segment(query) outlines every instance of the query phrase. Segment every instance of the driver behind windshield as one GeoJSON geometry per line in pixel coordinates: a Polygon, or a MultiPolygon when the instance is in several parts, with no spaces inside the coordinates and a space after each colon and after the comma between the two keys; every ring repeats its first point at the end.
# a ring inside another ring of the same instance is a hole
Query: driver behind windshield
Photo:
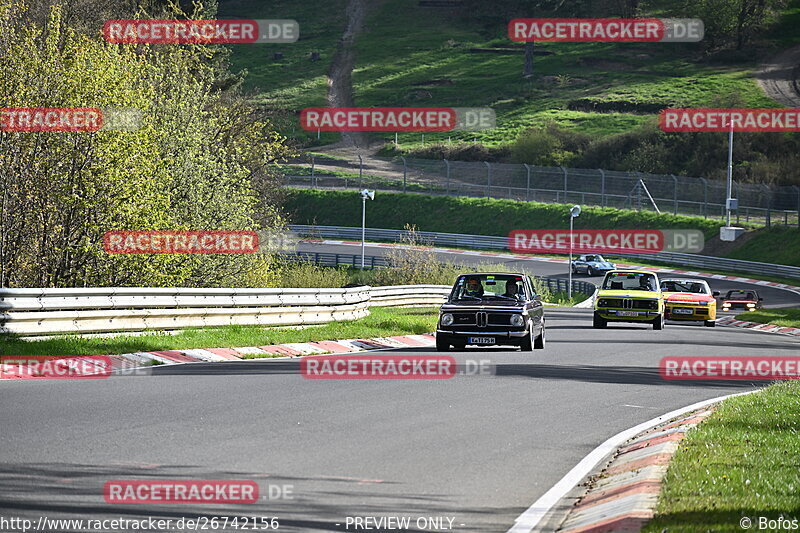
{"type": "Polygon", "coordinates": [[[464,295],[474,297],[483,297],[483,290],[482,286],[477,278],[469,278],[466,283],[466,286],[464,291],[464,295]]]}
{"type": "Polygon", "coordinates": [[[519,291],[519,287],[517,283],[513,280],[507,280],[506,283],[506,288],[505,292],[503,296],[516,299],[520,299],[519,291]]]}

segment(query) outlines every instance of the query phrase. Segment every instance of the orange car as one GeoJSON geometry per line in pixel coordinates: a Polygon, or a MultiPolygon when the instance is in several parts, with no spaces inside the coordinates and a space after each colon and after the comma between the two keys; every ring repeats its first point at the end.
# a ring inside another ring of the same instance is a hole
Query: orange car
{"type": "Polygon", "coordinates": [[[714,327],[717,313],[715,296],[720,293],[713,293],[705,280],[695,279],[662,279],[661,284],[661,289],[665,297],[666,319],[681,321],[703,321],[706,327],[714,327]]]}

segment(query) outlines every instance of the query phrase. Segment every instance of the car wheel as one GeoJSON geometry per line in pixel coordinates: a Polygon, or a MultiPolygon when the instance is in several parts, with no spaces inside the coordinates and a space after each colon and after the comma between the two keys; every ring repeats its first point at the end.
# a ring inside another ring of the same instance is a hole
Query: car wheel
{"type": "Polygon", "coordinates": [[[661,330],[664,328],[665,322],[664,315],[659,315],[654,319],[652,323],[654,331],[655,330],[661,330]]]}
{"type": "Polygon", "coordinates": [[[593,327],[596,328],[606,328],[607,326],[607,321],[596,313],[595,312],[593,319],[593,327]]]}
{"type": "Polygon", "coordinates": [[[592,267],[588,267],[587,270],[587,275],[591,277],[594,276],[595,276],[595,272],[593,268],[592,267]]]}
{"type": "Polygon", "coordinates": [[[540,334],[534,339],[533,349],[545,349],[545,325],[543,320],[540,334]]]}
{"type": "Polygon", "coordinates": [[[707,320],[705,321],[704,322],[704,326],[707,327],[715,327],[716,323],[714,320],[707,320]]]}
{"type": "Polygon", "coordinates": [[[443,340],[438,337],[436,339],[436,349],[441,352],[444,351],[449,351],[450,345],[450,344],[443,340]]]}
{"type": "Polygon", "coordinates": [[[520,350],[525,352],[526,351],[532,351],[533,347],[532,338],[532,333],[529,329],[528,332],[520,341],[520,350]]]}

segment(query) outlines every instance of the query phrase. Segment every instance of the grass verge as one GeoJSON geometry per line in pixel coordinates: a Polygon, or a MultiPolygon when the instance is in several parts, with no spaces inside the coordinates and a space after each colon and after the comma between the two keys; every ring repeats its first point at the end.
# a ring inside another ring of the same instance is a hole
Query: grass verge
{"type": "Polygon", "coordinates": [[[800,450],[800,419],[796,416],[800,408],[800,385],[792,381],[771,386],[758,393],[725,400],[705,422],[689,433],[670,463],[654,519],[642,530],[646,533],[677,532],[687,533],[726,532],[743,532],[740,522],[744,516],[752,520],[752,529],[759,531],[790,530],[783,527],[758,527],[758,517],[774,520],[781,516],[791,518],[800,516],[800,472],[797,467],[800,450]]]}
{"type": "Polygon", "coordinates": [[[800,309],[792,308],[785,308],[783,309],[760,309],[755,311],[738,314],[735,318],[738,320],[775,325],[786,327],[800,328],[800,309]]]}
{"type": "Polygon", "coordinates": [[[136,336],[95,337],[61,336],[45,340],[26,341],[12,337],[3,339],[5,353],[11,355],[102,355],[200,348],[259,346],[292,342],[302,342],[351,338],[363,338],[426,333],[434,330],[438,311],[434,308],[373,308],[370,315],[358,320],[346,322],[337,322],[300,329],[284,328],[269,328],[254,326],[231,326],[209,329],[195,328],[182,331],[174,335],[159,333],[136,336]]]}
{"type": "MultiPolygon", "coordinates": [[[[568,212],[564,205],[497,199],[439,196],[382,192],[369,206],[367,212],[367,227],[401,229],[407,224],[415,224],[419,230],[484,235],[504,236],[514,229],[565,229],[569,227],[568,212]]],[[[360,199],[356,191],[289,189],[284,207],[292,221],[297,224],[332,225],[359,227],[361,223],[360,199]]],[[[575,229],[697,229],[703,232],[707,240],[717,236],[722,222],[705,218],[640,211],[584,206],[575,229]]],[[[741,247],[724,254],[728,257],[746,260],[800,266],[800,229],[775,227],[762,229],[741,247]]]]}

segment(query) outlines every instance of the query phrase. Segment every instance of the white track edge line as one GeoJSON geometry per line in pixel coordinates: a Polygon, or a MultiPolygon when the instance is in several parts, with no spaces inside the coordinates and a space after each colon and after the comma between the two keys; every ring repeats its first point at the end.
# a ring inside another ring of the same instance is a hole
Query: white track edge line
{"type": "Polygon", "coordinates": [[[560,500],[589,474],[596,465],[607,455],[626,441],[647,429],[681,415],[721,401],[733,397],[755,393],[762,389],[758,389],[751,391],[731,394],[702,401],[683,407],[647,421],[614,435],[601,444],[586,456],[561,479],[535,502],[515,520],[515,524],[506,533],[530,533],[548,513],[556,503],[560,500]]]}

